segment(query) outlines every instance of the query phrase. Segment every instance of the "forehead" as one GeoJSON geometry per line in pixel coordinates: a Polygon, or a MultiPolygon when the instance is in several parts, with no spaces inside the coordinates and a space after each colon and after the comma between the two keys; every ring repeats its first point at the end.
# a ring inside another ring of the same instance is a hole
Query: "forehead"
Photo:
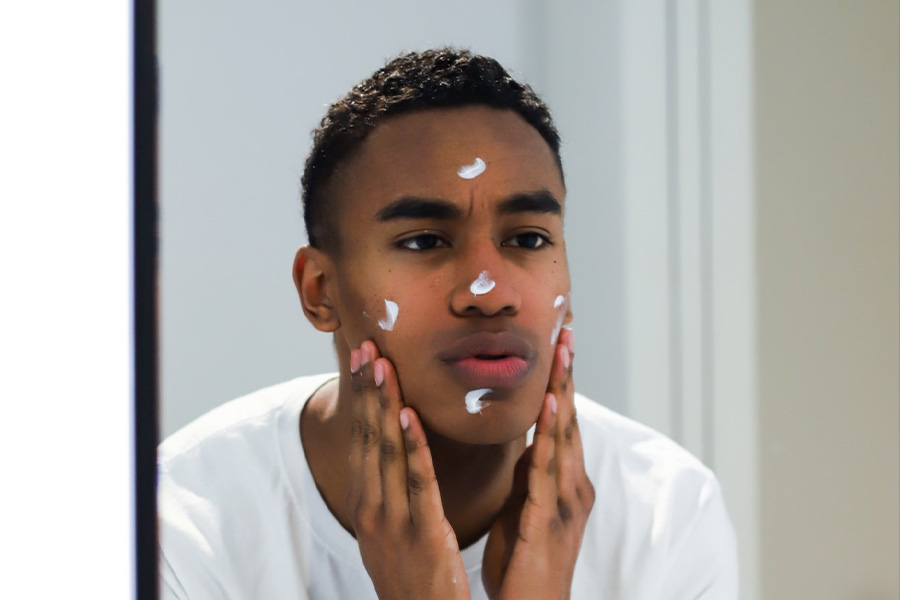
{"type": "Polygon", "coordinates": [[[445,109],[430,109],[388,118],[371,132],[355,154],[336,170],[333,189],[344,213],[346,209],[374,214],[381,205],[407,195],[443,198],[451,201],[478,192],[487,200],[505,194],[547,189],[562,201],[564,188],[554,153],[535,128],[514,111],[480,106],[445,109]],[[479,157],[486,165],[484,173],[468,181],[458,175],[459,168],[474,162],[479,157]]]}

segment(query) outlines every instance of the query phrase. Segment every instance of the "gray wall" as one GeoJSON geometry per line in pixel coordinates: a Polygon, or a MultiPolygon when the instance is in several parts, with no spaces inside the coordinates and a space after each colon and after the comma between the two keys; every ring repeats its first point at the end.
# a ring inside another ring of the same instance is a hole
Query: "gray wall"
{"type": "Polygon", "coordinates": [[[773,600],[805,598],[855,600],[884,600],[900,598],[900,496],[900,323],[900,279],[900,209],[900,157],[899,5],[892,1],[839,2],[763,0],[756,3],[757,234],[759,287],[759,404],[762,597],[773,600]]]}

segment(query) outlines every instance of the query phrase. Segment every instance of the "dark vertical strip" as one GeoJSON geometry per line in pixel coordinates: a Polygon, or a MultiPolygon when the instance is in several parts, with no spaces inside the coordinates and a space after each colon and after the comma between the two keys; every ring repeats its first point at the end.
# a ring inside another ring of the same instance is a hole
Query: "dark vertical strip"
{"type": "Polygon", "coordinates": [[[711,51],[710,28],[710,4],[708,0],[700,0],[698,8],[698,57],[700,148],[700,187],[701,283],[701,379],[702,383],[701,394],[703,459],[707,466],[714,469],[715,457],[714,434],[713,325],[714,321],[713,284],[713,252],[712,229],[713,211],[711,181],[712,168],[711,143],[711,51]]]}
{"type": "Polygon", "coordinates": [[[676,442],[683,443],[684,433],[683,400],[682,311],[680,259],[680,222],[679,99],[678,86],[679,80],[678,55],[677,6],[676,0],[669,0],[666,4],[666,134],[667,222],[669,337],[669,397],[671,436],[676,442]]]}
{"type": "Polygon", "coordinates": [[[157,600],[159,596],[157,568],[158,545],[156,507],[156,450],[158,443],[158,388],[157,217],[157,107],[158,97],[156,51],[156,13],[154,0],[133,0],[133,191],[133,286],[134,393],[133,422],[135,490],[135,549],[136,599],[141,600],[157,600]]]}

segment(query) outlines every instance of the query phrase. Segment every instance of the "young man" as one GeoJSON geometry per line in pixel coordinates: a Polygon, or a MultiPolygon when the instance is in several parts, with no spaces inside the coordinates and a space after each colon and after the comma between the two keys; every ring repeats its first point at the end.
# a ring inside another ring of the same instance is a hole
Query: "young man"
{"type": "Polygon", "coordinates": [[[735,541],[716,480],[699,462],[666,438],[575,394],[573,379],[574,337],[564,326],[572,317],[563,225],[565,194],[558,136],[546,107],[530,88],[514,81],[494,60],[447,48],[398,57],[332,106],[316,134],[303,179],[305,216],[310,243],[296,253],[293,274],[305,316],[318,330],[333,333],[340,373],[300,378],[228,403],[169,438],[160,448],[161,570],[165,598],[481,598],[736,599],[735,541]]]}

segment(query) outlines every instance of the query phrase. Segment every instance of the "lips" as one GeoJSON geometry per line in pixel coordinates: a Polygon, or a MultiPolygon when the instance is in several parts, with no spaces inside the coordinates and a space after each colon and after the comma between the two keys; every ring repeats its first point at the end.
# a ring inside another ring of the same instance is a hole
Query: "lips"
{"type": "Polygon", "coordinates": [[[521,337],[509,331],[495,332],[475,332],[458,338],[438,354],[440,361],[449,368],[453,376],[472,388],[508,388],[517,386],[527,377],[535,361],[536,353],[532,346],[521,337]]]}

